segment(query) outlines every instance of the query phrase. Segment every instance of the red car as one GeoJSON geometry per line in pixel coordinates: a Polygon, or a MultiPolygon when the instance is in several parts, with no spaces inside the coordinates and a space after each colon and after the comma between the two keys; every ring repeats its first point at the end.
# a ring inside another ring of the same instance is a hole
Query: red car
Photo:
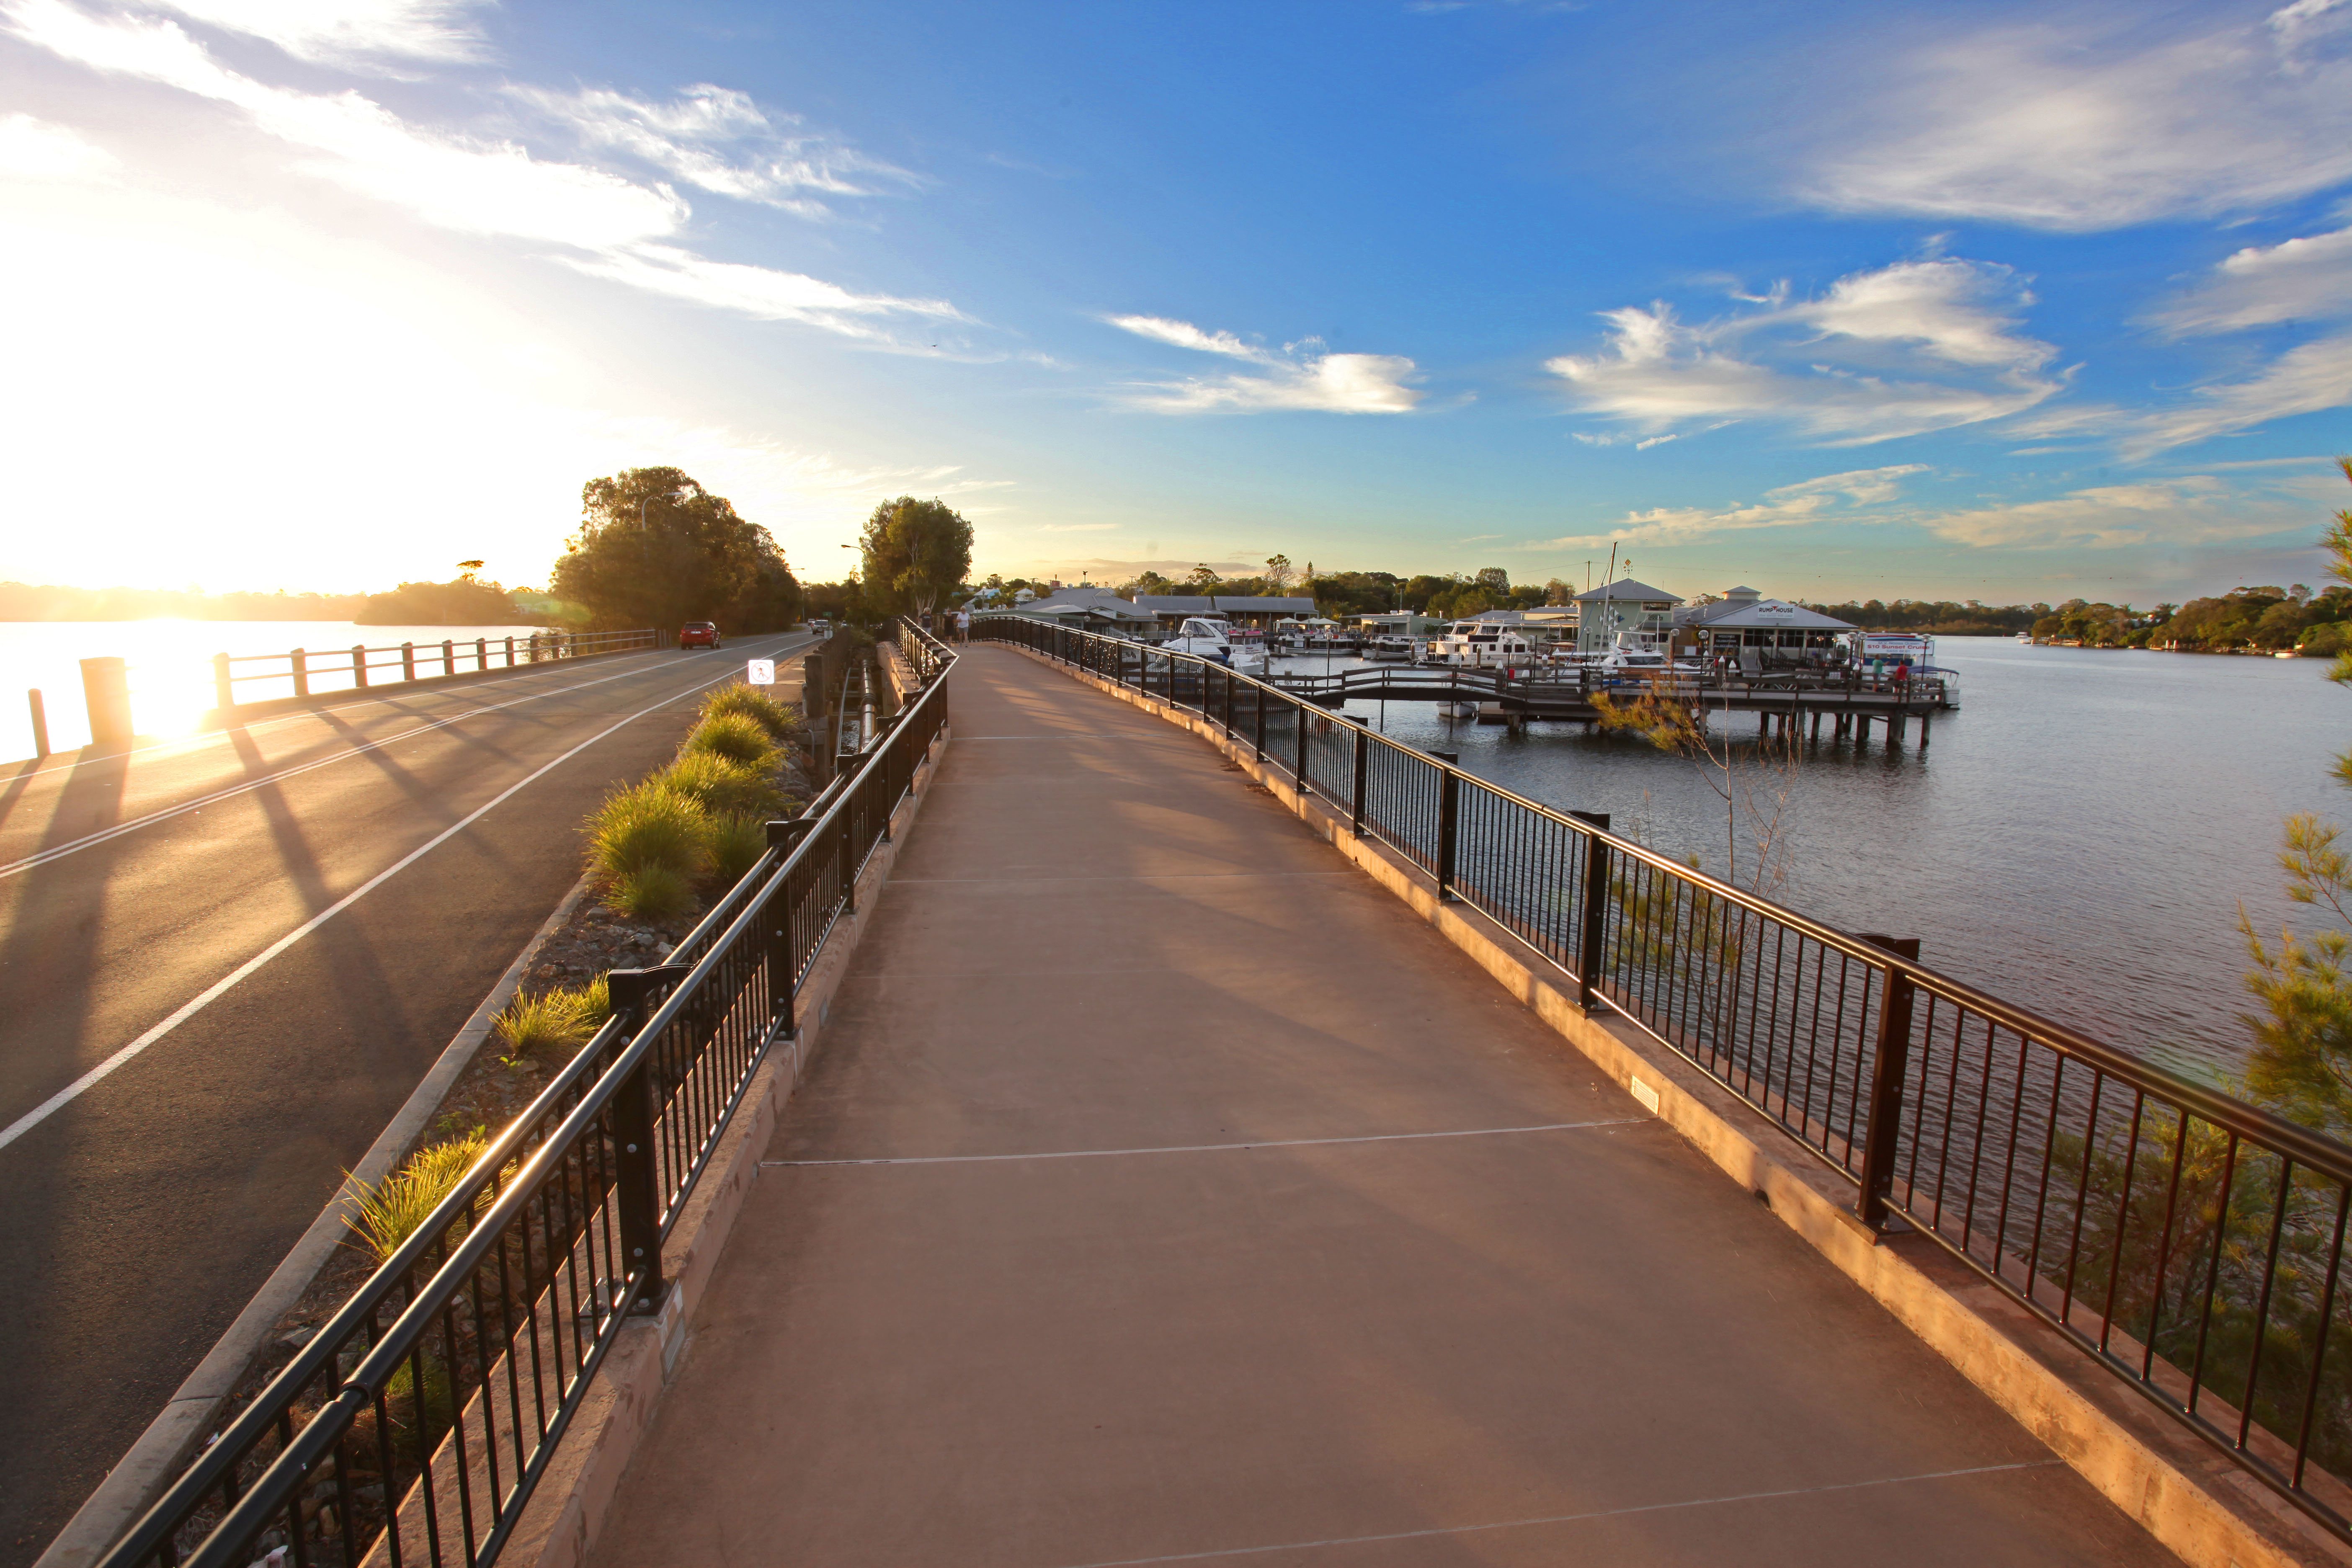
{"type": "Polygon", "coordinates": [[[721,635],[714,623],[706,621],[686,624],[678,634],[677,645],[680,649],[698,647],[718,648],[723,646],[721,635]]]}

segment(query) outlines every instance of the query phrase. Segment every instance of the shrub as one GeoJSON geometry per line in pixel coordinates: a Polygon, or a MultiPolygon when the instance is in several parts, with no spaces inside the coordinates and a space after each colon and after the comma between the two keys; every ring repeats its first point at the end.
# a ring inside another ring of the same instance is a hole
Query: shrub
{"type": "Polygon", "coordinates": [[[600,973],[586,986],[569,989],[560,994],[568,997],[584,1029],[583,1039],[593,1035],[611,1016],[608,976],[600,973]]]}
{"type": "Polygon", "coordinates": [[[537,995],[518,994],[493,1022],[494,1031],[514,1054],[530,1054],[578,1047],[588,1036],[581,1030],[579,1011],[571,994],[559,989],[537,995]]]}
{"type": "Polygon", "coordinates": [[[667,869],[682,881],[690,879],[703,866],[706,814],[696,800],[656,777],[610,794],[588,821],[592,864],[610,885],[649,870],[667,869]]]}
{"type": "Polygon", "coordinates": [[[687,738],[681,752],[709,752],[763,770],[772,764],[776,752],[761,722],[739,713],[722,712],[706,717],[687,738]]]}
{"type": "Polygon", "coordinates": [[[688,751],[655,777],[695,801],[706,813],[715,816],[773,816],[782,808],[785,797],[766,769],[738,762],[711,750],[688,751]]]}
{"type": "Polygon", "coordinates": [[[692,879],[674,867],[657,864],[623,874],[610,884],[604,900],[606,907],[630,918],[654,923],[666,922],[687,911],[695,901],[692,879]]]}
{"type": "Polygon", "coordinates": [[[385,1262],[449,1194],[488,1147],[487,1132],[478,1127],[466,1136],[420,1149],[377,1184],[362,1183],[346,1171],[346,1189],[354,1205],[352,1225],[379,1265],[385,1262]]]}
{"type": "Polygon", "coordinates": [[[731,887],[742,878],[761,858],[767,847],[764,816],[729,815],[714,816],[710,824],[709,844],[712,879],[721,887],[731,887]]]}
{"type": "Polygon", "coordinates": [[[732,715],[751,719],[779,742],[793,737],[801,726],[800,716],[790,708],[748,685],[739,683],[719,689],[703,701],[699,715],[704,721],[721,715],[732,715]]]}

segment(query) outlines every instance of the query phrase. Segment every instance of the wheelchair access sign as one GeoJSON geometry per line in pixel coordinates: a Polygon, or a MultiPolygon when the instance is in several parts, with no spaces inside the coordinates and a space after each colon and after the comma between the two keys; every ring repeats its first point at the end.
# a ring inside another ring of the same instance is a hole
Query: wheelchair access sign
{"type": "Polygon", "coordinates": [[[752,659],[748,661],[746,682],[757,686],[774,685],[776,678],[776,667],[773,659],[752,659]]]}

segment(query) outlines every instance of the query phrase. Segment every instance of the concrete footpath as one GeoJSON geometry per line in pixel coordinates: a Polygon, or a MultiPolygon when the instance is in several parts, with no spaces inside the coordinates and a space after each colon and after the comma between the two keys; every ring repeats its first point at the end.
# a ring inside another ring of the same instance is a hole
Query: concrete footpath
{"type": "Polygon", "coordinates": [[[602,1568],[748,1564],[849,1568],[1047,1568],[1224,1561],[1278,1568],[1397,1568],[1408,1564],[2163,1564],[2175,1560],[1704,1158],[1594,1070],[1468,960],[1195,738],[1007,650],[970,647],[951,679],[955,740],[835,1002],[824,1050],[783,1117],[666,1396],[593,1549],[602,1568]]]}

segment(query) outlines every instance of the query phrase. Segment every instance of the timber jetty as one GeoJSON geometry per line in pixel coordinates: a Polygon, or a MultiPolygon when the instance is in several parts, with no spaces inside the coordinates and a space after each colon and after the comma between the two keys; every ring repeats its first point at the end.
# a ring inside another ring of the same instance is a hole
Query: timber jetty
{"type": "Polygon", "coordinates": [[[1621,705],[1646,697],[1711,713],[1756,713],[1760,733],[1822,740],[1825,723],[1832,737],[1867,740],[1874,724],[1883,725],[1889,740],[1902,742],[1916,719],[1925,745],[1934,716],[1959,707],[1957,681],[1943,673],[1916,674],[1902,679],[1871,676],[1865,669],[1776,671],[1759,677],[1730,671],[1719,676],[1672,671],[1629,671],[1591,667],[1555,670],[1435,667],[1368,666],[1323,676],[1277,675],[1270,682],[1283,691],[1328,710],[1353,700],[1432,702],[1475,709],[1477,721],[1518,729],[1532,721],[1600,722],[1601,695],[1621,705]]]}

